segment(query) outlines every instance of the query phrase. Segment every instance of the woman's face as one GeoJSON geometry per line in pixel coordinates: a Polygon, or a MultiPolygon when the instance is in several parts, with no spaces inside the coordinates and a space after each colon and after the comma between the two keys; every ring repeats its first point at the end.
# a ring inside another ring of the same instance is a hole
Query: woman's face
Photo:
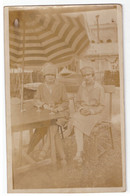
{"type": "Polygon", "coordinates": [[[55,82],[56,76],[52,74],[49,74],[45,75],[45,81],[49,84],[53,84],[55,82]]]}
{"type": "Polygon", "coordinates": [[[86,83],[86,84],[90,84],[93,83],[94,79],[94,77],[92,71],[85,69],[81,71],[83,78],[86,83]]]}

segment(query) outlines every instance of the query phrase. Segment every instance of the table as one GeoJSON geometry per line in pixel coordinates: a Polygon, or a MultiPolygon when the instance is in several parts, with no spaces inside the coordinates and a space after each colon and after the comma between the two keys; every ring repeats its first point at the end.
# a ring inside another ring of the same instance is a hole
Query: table
{"type": "Polygon", "coordinates": [[[57,113],[54,115],[50,115],[48,110],[43,110],[42,108],[41,112],[36,112],[37,108],[33,106],[33,100],[24,102],[24,107],[26,111],[25,112],[21,112],[20,109],[20,104],[15,104],[11,105],[11,124],[12,130],[13,132],[25,130],[34,128],[38,128],[42,127],[49,126],[52,120],[59,118],[61,118],[65,116],[65,113],[63,112],[57,113]]]}
{"type": "MultiPolygon", "coordinates": [[[[25,111],[23,112],[20,111],[20,104],[11,104],[11,121],[12,135],[16,132],[20,132],[19,152],[19,159],[21,163],[22,161],[22,155],[26,159],[28,163],[34,166],[34,165],[38,165],[35,161],[24,152],[22,148],[23,144],[22,137],[22,132],[25,130],[31,130],[35,128],[48,127],[51,123],[53,121],[59,118],[65,117],[65,113],[64,112],[56,113],[55,115],[49,114],[49,111],[47,110],[43,110],[42,108],[41,112],[37,112],[37,108],[33,106],[33,100],[24,102],[24,107],[25,111]]],[[[51,146],[51,150],[53,150],[53,153],[51,153],[51,160],[52,162],[55,161],[56,154],[54,146],[51,146]]],[[[17,170],[25,171],[26,168],[20,167],[22,168],[18,168],[17,170]]],[[[31,167],[30,166],[29,164],[27,168],[31,167]]],[[[51,144],[54,144],[54,142],[51,142],[51,144]]],[[[46,159],[44,162],[46,163],[46,159]]],[[[15,141],[11,142],[14,143],[15,141]]]]}

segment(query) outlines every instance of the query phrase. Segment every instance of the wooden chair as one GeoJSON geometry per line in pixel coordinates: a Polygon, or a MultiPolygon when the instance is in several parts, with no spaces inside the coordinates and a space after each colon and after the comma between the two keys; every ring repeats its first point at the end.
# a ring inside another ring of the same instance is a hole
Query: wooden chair
{"type": "Polygon", "coordinates": [[[100,134],[101,130],[105,131],[109,133],[108,135],[109,135],[108,137],[110,138],[111,148],[114,149],[113,135],[112,132],[112,95],[115,91],[115,86],[113,85],[105,85],[104,88],[105,93],[109,95],[109,101],[108,105],[109,107],[109,111],[108,120],[106,121],[102,121],[97,124],[94,129],[90,137],[91,137],[91,141],[93,142],[94,148],[94,152],[93,157],[94,155],[94,160],[97,161],[100,156],[103,155],[106,150],[102,147],[98,141],[99,138],[99,141],[101,136],[100,134]],[[99,153],[98,151],[100,147],[101,149],[101,150],[99,153]]]}
{"type": "Polygon", "coordinates": [[[110,131],[111,143],[113,150],[114,148],[114,146],[112,132],[112,95],[115,91],[115,86],[113,85],[107,85],[105,86],[104,87],[105,94],[106,93],[110,94],[109,95],[109,122],[107,122],[110,127],[110,131]]]}

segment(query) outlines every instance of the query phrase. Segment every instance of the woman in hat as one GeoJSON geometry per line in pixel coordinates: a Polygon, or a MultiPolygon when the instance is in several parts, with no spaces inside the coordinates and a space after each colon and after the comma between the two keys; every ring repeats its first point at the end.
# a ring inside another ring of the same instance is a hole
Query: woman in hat
{"type": "MultiPolygon", "coordinates": [[[[68,111],[68,108],[69,104],[66,91],[64,85],[57,82],[56,79],[56,70],[55,66],[51,63],[47,63],[43,68],[42,70],[44,77],[44,83],[40,85],[37,91],[35,98],[35,102],[36,104],[40,102],[43,108],[49,110],[52,114],[52,112],[56,113],[57,112],[64,112],[66,117],[66,115],[68,111]]],[[[57,121],[52,121],[50,126],[46,128],[42,128],[36,129],[31,139],[30,144],[28,149],[28,153],[32,152],[34,148],[45,135],[47,132],[45,147],[43,148],[43,152],[41,152],[41,156],[45,154],[51,146],[51,142],[54,144],[52,151],[56,148],[60,156],[60,158],[63,164],[65,164],[66,163],[65,156],[61,139],[58,130],[58,125],[56,125],[62,121],[62,125],[66,120],[67,119],[57,119],[57,121]]],[[[55,160],[56,162],[56,156],[55,158],[54,162],[55,160]]]]}
{"type": "Polygon", "coordinates": [[[83,147],[83,136],[84,134],[88,136],[89,136],[97,122],[101,120],[102,118],[102,112],[104,108],[104,90],[102,86],[98,83],[95,80],[95,75],[93,67],[89,64],[87,64],[84,62],[82,62],[80,69],[83,79],[83,81],[79,88],[77,95],[76,102],[77,108],[77,112],[74,113],[72,120],[74,128],[75,135],[77,147],[77,152],[75,158],[74,156],[74,160],[79,161],[77,162],[82,163],[83,147]]]}

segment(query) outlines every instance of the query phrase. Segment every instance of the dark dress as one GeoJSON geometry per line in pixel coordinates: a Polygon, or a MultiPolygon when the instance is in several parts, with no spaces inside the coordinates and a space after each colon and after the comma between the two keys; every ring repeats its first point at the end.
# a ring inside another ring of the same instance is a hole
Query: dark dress
{"type": "MultiPolygon", "coordinates": [[[[69,114],[68,111],[69,103],[65,87],[64,85],[59,83],[56,81],[54,85],[51,94],[45,83],[41,84],[38,88],[37,92],[34,99],[34,103],[36,100],[40,100],[43,104],[53,104],[57,107],[60,106],[63,110],[65,112],[65,116],[67,116],[69,114]]],[[[34,148],[44,136],[47,132],[48,131],[48,127],[46,128],[40,128],[36,129],[34,133],[31,138],[28,150],[28,153],[32,152],[34,148]]],[[[53,124],[57,124],[56,123],[55,121],[51,123],[53,123],[53,124]]]]}

